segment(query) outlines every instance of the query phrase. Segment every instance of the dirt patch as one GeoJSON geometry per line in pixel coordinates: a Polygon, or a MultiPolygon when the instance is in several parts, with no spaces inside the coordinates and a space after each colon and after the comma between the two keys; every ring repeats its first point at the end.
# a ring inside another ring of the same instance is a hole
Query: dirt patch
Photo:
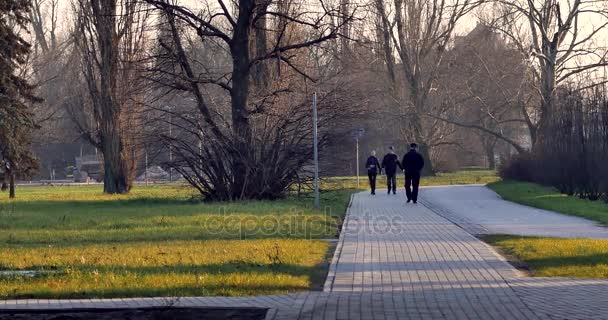
{"type": "Polygon", "coordinates": [[[91,309],[47,310],[6,310],[0,311],[0,320],[110,320],[118,319],[141,320],[197,320],[201,319],[212,320],[226,319],[235,320],[253,320],[264,319],[268,309],[256,308],[192,308],[164,307],[162,308],[117,309],[91,309]]]}

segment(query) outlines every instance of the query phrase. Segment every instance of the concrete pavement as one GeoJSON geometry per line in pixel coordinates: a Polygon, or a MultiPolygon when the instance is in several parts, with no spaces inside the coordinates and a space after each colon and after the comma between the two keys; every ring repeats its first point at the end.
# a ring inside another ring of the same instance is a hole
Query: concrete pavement
{"type": "Polygon", "coordinates": [[[539,236],[573,238],[581,237],[586,238],[608,239],[608,227],[601,226],[592,221],[578,217],[566,215],[530,207],[503,200],[494,191],[484,186],[475,185],[471,186],[453,186],[424,188],[421,193],[421,201],[436,212],[466,229],[473,234],[506,234],[530,236],[539,236]]]}

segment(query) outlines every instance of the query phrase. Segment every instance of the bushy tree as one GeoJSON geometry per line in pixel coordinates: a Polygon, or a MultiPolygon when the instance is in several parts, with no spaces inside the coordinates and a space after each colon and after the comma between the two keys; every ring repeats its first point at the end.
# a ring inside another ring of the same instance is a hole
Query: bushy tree
{"type": "Polygon", "coordinates": [[[318,12],[309,12],[279,1],[238,0],[232,2],[221,0],[218,7],[203,8],[196,14],[193,8],[167,0],[145,0],[162,15],[166,25],[159,39],[161,49],[151,76],[162,90],[188,97],[193,109],[189,110],[177,105],[162,106],[165,113],[161,121],[168,121],[172,130],[169,135],[161,134],[161,139],[168,144],[173,156],[169,164],[209,200],[270,199],[283,196],[293,183],[299,181],[312,157],[312,143],[310,98],[314,89],[319,93],[320,146],[326,142],[324,127],[335,126],[346,117],[346,109],[358,103],[341,101],[347,86],[329,77],[321,76],[320,68],[313,65],[311,57],[321,50],[321,45],[338,38],[342,26],[353,17],[335,8],[324,7],[315,1],[309,2],[319,8],[318,12]],[[342,21],[338,26],[333,22],[338,19],[342,21]]]}

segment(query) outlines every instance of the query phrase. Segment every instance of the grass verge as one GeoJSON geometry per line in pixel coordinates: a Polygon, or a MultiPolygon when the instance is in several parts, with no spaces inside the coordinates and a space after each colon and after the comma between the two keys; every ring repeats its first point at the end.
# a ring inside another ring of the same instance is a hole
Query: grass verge
{"type": "Polygon", "coordinates": [[[249,201],[225,203],[203,203],[192,200],[192,190],[176,185],[138,186],[130,195],[110,196],[102,194],[99,186],[45,187],[20,188],[17,201],[0,200],[0,299],[15,298],[57,298],[163,296],[234,296],[287,293],[321,288],[334,247],[323,239],[336,237],[351,194],[350,190],[334,190],[322,193],[321,202],[323,210],[314,210],[310,196],[290,197],[275,201],[249,201]],[[9,270],[35,270],[35,274],[13,274],[9,270]]]}
{"type": "Polygon", "coordinates": [[[321,286],[327,269],[326,257],[331,245],[326,241],[287,239],[264,239],[260,240],[226,240],[143,242],[129,243],[117,245],[111,244],[82,245],[53,247],[27,247],[5,249],[0,259],[0,264],[4,269],[37,270],[46,272],[38,275],[26,276],[4,276],[0,278],[0,298],[91,298],[177,296],[234,296],[283,293],[315,289],[321,286]]]}
{"type": "MultiPolygon", "coordinates": [[[[422,177],[421,182],[421,186],[435,186],[450,185],[473,184],[486,184],[498,181],[500,180],[495,171],[491,170],[463,170],[459,171],[446,173],[438,173],[434,176],[422,177]]],[[[357,177],[348,177],[334,177],[325,179],[324,186],[325,186],[337,189],[343,188],[348,189],[357,189],[357,177]]],[[[368,189],[368,180],[367,176],[360,175],[359,189],[368,189]]],[[[377,184],[379,188],[386,188],[386,175],[378,176],[377,184]]],[[[405,186],[404,175],[400,172],[397,177],[397,185],[401,187],[405,186]]]]}
{"type": "Polygon", "coordinates": [[[513,264],[518,265],[524,264],[532,275],[538,277],[562,277],[585,278],[601,278],[608,279],[608,240],[584,239],[567,239],[527,237],[498,235],[484,237],[483,240],[496,247],[501,251],[519,260],[513,264]]]}
{"type": "Polygon", "coordinates": [[[538,208],[581,217],[596,221],[603,224],[608,225],[608,205],[600,201],[592,201],[562,194],[553,188],[527,182],[511,181],[499,181],[488,184],[488,186],[506,200],[538,208]]]}

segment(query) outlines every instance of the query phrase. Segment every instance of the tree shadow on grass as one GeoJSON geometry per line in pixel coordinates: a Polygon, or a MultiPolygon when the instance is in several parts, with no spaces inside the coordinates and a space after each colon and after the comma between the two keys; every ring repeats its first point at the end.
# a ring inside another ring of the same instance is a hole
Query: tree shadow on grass
{"type": "Polygon", "coordinates": [[[124,287],[118,288],[106,287],[97,289],[61,292],[52,291],[41,288],[40,291],[33,294],[22,293],[18,293],[2,299],[60,299],[107,298],[132,298],[155,297],[172,297],[207,296],[247,296],[260,295],[283,294],[307,291],[309,287],[295,285],[283,284],[268,285],[264,284],[250,284],[234,285],[230,284],[198,285],[193,284],[184,286],[144,287],[135,288],[124,287]]]}
{"type": "MultiPolygon", "coordinates": [[[[75,275],[74,271],[99,275],[103,277],[109,273],[120,274],[136,274],[140,277],[150,276],[157,277],[176,275],[205,275],[211,279],[215,276],[230,277],[231,274],[267,276],[275,284],[259,283],[252,281],[246,281],[238,284],[215,284],[193,283],[188,285],[136,287],[129,287],[127,283],[116,287],[103,286],[86,290],[62,291],[58,289],[50,289],[45,287],[45,276],[53,283],[68,275],[61,269],[56,269],[55,273],[17,280],[21,283],[31,281],[38,281],[41,285],[36,288],[35,292],[25,293],[17,290],[7,296],[0,297],[4,299],[39,298],[43,299],[66,298],[104,298],[127,297],[170,297],[193,296],[240,296],[249,295],[280,294],[322,289],[329,267],[329,262],[334,253],[335,245],[329,245],[323,260],[313,266],[304,266],[291,263],[280,262],[280,255],[274,263],[256,263],[249,261],[231,261],[226,263],[212,264],[181,264],[165,266],[133,267],[117,265],[105,266],[88,265],[72,270],[70,277],[75,275]],[[310,281],[309,286],[272,280],[274,276],[278,280],[281,276],[308,277],[310,281]]],[[[45,265],[30,269],[48,269],[45,265]]]]}
{"type": "Polygon", "coordinates": [[[190,275],[220,276],[229,278],[231,274],[250,275],[267,275],[271,280],[273,276],[289,275],[295,277],[307,276],[310,280],[310,286],[305,286],[277,281],[272,285],[250,281],[237,284],[216,284],[194,283],[190,285],[147,287],[129,287],[126,283],[121,287],[109,287],[95,288],[79,291],[60,291],[44,288],[44,276],[52,280],[54,275],[56,280],[65,275],[61,270],[54,274],[33,278],[34,281],[43,281],[35,293],[21,293],[16,291],[8,297],[1,298],[50,298],[103,298],[126,297],[170,297],[193,296],[231,296],[281,294],[321,289],[325,280],[329,265],[329,260],[333,253],[334,247],[330,246],[325,255],[325,260],[313,266],[304,266],[287,263],[281,263],[267,264],[239,261],[217,264],[191,265],[183,264],[168,266],[134,267],[114,266],[89,266],[76,269],[80,272],[94,272],[102,277],[108,273],[121,274],[136,274],[140,276],[158,276],[175,274],[190,275]]]}
{"type": "Polygon", "coordinates": [[[551,257],[530,259],[526,259],[526,262],[534,268],[542,268],[565,267],[591,267],[595,266],[602,265],[608,266],[608,253],[604,254],[596,254],[584,255],[568,257],[551,257]]]}
{"type": "Polygon", "coordinates": [[[242,273],[263,275],[282,274],[293,276],[308,276],[312,274],[316,267],[304,266],[287,263],[259,263],[244,261],[231,261],[231,262],[215,264],[181,264],[162,266],[127,267],[118,265],[100,266],[95,265],[78,268],[78,271],[87,272],[91,272],[96,271],[100,274],[107,273],[132,273],[140,275],[160,275],[171,274],[194,275],[202,274],[215,275],[229,275],[233,273],[242,273]]]}

